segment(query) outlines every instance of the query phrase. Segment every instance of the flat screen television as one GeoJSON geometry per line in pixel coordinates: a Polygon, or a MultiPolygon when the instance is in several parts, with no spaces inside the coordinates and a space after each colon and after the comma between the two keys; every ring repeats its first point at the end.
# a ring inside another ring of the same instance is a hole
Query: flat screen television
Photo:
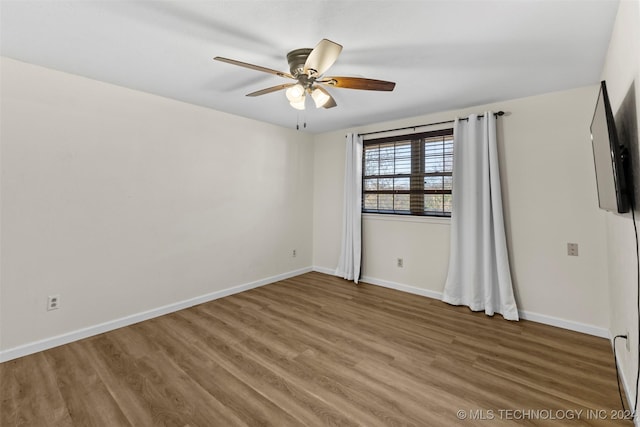
{"type": "Polygon", "coordinates": [[[620,145],[609,100],[605,81],[602,81],[592,121],[590,128],[596,175],[598,199],[600,208],[609,211],[624,213],[629,211],[629,193],[626,179],[628,160],[626,147],[620,145]]]}

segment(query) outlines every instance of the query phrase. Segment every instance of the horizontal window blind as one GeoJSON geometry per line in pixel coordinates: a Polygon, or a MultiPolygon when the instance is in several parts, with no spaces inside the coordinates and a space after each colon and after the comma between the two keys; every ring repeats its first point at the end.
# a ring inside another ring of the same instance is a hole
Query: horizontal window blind
{"type": "Polygon", "coordinates": [[[368,140],[364,141],[363,166],[363,212],[420,215],[451,216],[451,200],[453,161],[453,129],[446,129],[437,131],[368,140]]]}

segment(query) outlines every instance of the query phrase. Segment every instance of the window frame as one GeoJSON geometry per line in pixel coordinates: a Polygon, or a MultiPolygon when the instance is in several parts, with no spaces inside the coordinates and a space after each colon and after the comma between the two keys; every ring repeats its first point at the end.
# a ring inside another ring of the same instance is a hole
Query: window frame
{"type": "MultiPolygon", "coordinates": [[[[453,165],[451,167],[451,171],[425,172],[425,140],[442,137],[444,142],[445,138],[453,140],[453,127],[425,132],[421,132],[377,138],[363,140],[362,173],[362,214],[395,215],[423,217],[451,218],[451,211],[441,211],[424,211],[424,199],[425,195],[433,194],[452,195],[452,189],[424,189],[424,179],[429,176],[446,177],[452,177],[453,165]],[[387,144],[398,142],[409,142],[411,147],[411,156],[410,160],[411,168],[409,174],[404,174],[366,175],[367,158],[366,153],[367,146],[387,144]],[[365,205],[366,194],[390,194],[394,195],[403,194],[409,194],[409,210],[367,209],[365,205]],[[366,190],[366,180],[371,178],[386,179],[410,178],[409,190],[384,189],[366,190]]],[[[451,160],[453,163],[453,146],[451,152],[451,160]]],[[[443,151],[443,157],[447,154],[443,151]]]]}

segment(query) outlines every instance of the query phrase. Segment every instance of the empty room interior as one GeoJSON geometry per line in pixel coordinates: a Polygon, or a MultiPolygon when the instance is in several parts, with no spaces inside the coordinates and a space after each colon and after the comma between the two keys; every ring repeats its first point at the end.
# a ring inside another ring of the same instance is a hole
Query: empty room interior
{"type": "Polygon", "coordinates": [[[636,205],[640,200],[640,0],[221,1],[0,1],[0,426],[383,426],[638,425],[640,283],[636,205]]]}

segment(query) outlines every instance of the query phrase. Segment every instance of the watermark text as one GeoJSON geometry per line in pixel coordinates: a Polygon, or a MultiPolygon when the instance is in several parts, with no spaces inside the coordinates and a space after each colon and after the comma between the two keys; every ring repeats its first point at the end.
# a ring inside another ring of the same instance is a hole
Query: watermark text
{"type": "Polygon", "coordinates": [[[510,420],[514,421],[531,420],[549,420],[553,421],[574,420],[626,420],[633,419],[632,411],[622,410],[588,409],[572,409],[574,410],[558,409],[461,409],[456,411],[456,417],[460,420],[482,421],[483,420],[510,420]]]}

